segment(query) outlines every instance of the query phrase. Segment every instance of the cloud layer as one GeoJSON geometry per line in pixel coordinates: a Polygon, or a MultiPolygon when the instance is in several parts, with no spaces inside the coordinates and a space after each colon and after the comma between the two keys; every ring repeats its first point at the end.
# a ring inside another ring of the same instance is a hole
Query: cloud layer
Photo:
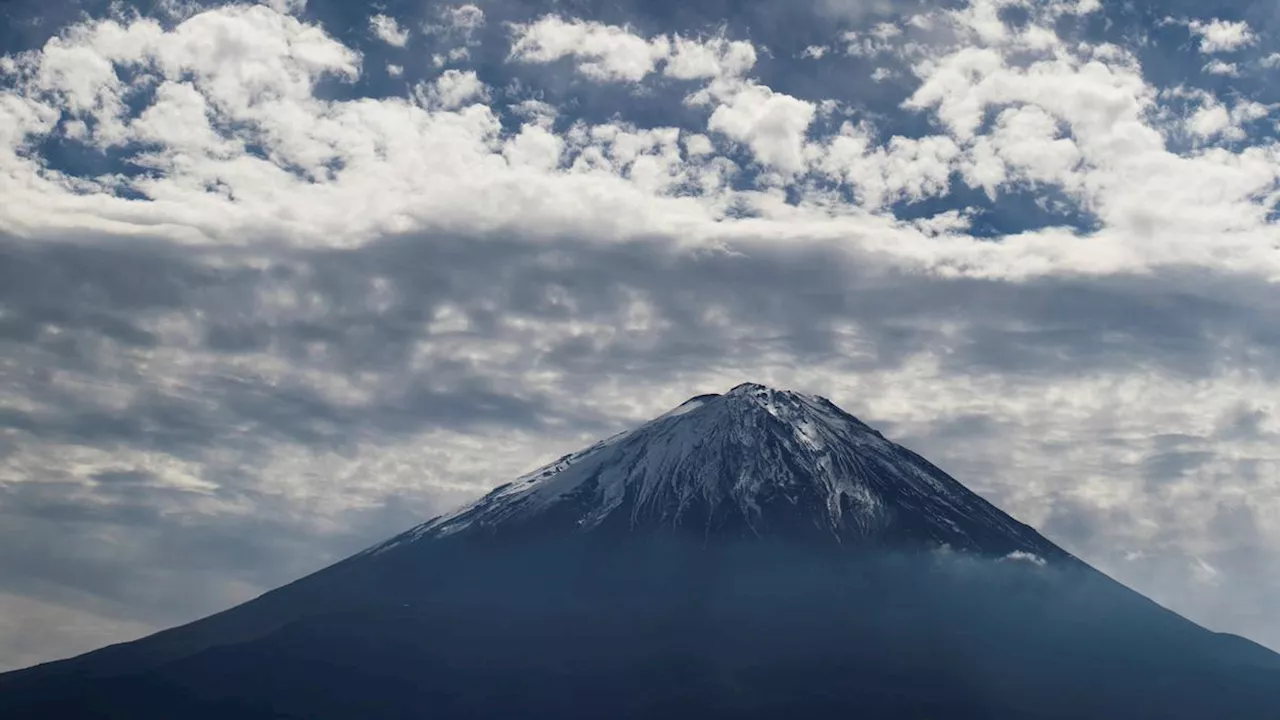
{"type": "Polygon", "coordinates": [[[74,652],[214,611],[356,550],[599,436],[661,412],[690,396],[751,380],[825,394],[1119,579],[1207,625],[1279,645],[1280,477],[1277,473],[1277,235],[1273,216],[1280,168],[1270,96],[1240,89],[1269,68],[1270,36],[1240,20],[1155,18],[1142,27],[1177,34],[1191,77],[1143,59],[1153,44],[1105,34],[1127,20],[1103,16],[1099,3],[977,0],[953,9],[806,5],[804,31],[767,40],[711,18],[553,14],[526,4],[433,6],[419,16],[388,7],[344,24],[320,19],[324,7],[265,4],[105,10],[0,61],[0,469],[0,524],[11,552],[0,567],[0,615],[31,619],[0,627],[0,648],[13,667],[74,652]],[[1211,54],[1235,65],[1232,72],[1201,71],[1211,54]]]}

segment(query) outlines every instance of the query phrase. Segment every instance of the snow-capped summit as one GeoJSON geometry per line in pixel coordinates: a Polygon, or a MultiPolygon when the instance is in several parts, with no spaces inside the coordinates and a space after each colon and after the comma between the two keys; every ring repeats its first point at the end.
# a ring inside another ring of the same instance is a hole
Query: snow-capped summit
{"type": "Polygon", "coordinates": [[[917,455],[893,443],[825,398],[745,382],[722,394],[698,395],[648,422],[569,455],[501,487],[461,510],[425,523],[368,551],[377,555],[421,539],[528,531],[577,532],[683,532],[704,536],[744,537],[825,538],[842,543],[941,545],[987,555],[1056,558],[1066,555],[1030,528],[1014,520],[917,455]]]}

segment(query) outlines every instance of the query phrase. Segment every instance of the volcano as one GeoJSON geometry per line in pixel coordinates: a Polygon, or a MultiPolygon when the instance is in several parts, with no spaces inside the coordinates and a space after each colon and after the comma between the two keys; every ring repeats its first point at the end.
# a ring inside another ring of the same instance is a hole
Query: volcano
{"type": "Polygon", "coordinates": [[[1239,637],[1208,631],[1118,584],[824,398],[744,383],[723,394],[699,395],[656,418],[493,490],[469,506],[424,523],[324,570],[210,618],[86,655],[0,676],[0,718],[26,718],[407,720],[411,718],[949,718],[1280,718],[1280,656],[1239,637]]]}

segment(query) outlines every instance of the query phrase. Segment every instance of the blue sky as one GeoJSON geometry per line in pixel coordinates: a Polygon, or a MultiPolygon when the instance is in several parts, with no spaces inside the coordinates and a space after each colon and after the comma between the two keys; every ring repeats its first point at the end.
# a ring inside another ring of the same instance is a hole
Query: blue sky
{"type": "Polygon", "coordinates": [[[216,611],[360,549],[580,446],[699,395],[750,380],[826,395],[1107,572],[1198,622],[1280,647],[1280,464],[1277,188],[1277,10],[1265,4],[1105,3],[1077,0],[717,2],[222,3],[46,3],[0,2],[0,541],[17,550],[0,559],[0,662],[14,667],[85,650],[216,611]]]}

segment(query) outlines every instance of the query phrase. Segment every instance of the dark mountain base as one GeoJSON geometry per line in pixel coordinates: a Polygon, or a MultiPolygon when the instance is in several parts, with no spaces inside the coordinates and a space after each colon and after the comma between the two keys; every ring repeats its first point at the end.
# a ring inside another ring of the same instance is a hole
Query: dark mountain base
{"type": "Polygon", "coordinates": [[[430,551],[344,563],[233,611],[166,634],[164,653],[148,654],[147,642],[0,678],[0,718],[13,719],[289,718],[387,720],[430,718],[903,718],[1264,718],[1280,716],[1280,660],[1254,645],[1206,632],[1080,564],[1057,566],[943,553],[831,552],[764,542],[707,546],[678,539],[538,545],[434,543],[430,551]],[[275,594],[286,593],[290,606],[313,609],[251,639],[209,646],[210,628],[266,627],[275,594]]]}

